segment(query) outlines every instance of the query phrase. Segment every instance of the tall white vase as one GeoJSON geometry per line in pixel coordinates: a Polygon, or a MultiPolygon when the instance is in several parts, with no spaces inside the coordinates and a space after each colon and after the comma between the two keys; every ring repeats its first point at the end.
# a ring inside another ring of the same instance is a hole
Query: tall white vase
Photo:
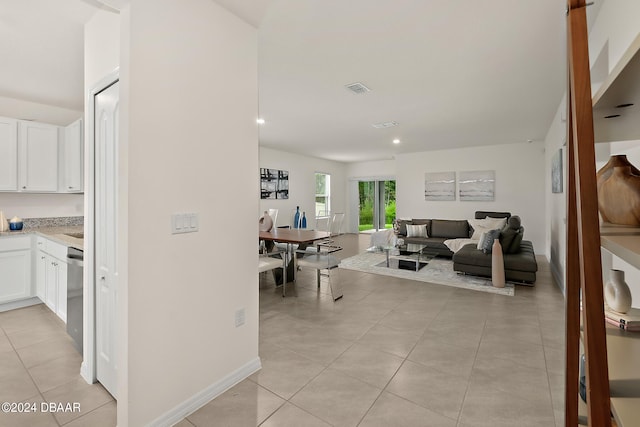
{"type": "Polygon", "coordinates": [[[492,247],[492,283],[494,287],[499,288],[505,288],[505,279],[504,264],[503,253],[501,245],[499,239],[495,238],[492,247]]]}
{"type": "Polygon", "coordinates": [[[632,302],[632,298],[630,290],[625,281],[624,271],[613,269],[610,272],[610,279],[605,285],[604,293],[605,295],[605,299],[610,308],[619,313],[626,313],[631,308],[632,302]]]}
{"type": "Polygon", "coordinates": [[[4,232],[8,231],[9,225],[8,227],[8,222],[3,212],[1,210],[0,213],[0,232],[4,232]]]}

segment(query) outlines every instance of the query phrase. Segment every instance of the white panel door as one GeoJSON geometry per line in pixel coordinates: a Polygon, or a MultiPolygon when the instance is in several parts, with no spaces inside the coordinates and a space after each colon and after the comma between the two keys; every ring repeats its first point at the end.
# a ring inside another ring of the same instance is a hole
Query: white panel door
{"type": "Polygon", "coordinates": [[[58,167],[59,163],[58,138],[58,126],[34,122],[20,121],[19,126],[19,174],[20,178],[19,185],[21,191],[46,192],[56,192],[58,188],[58,167]]]}
{"type": "Polygon", "coordinates": [[[0,191],[16,191],[18,188],[18,183],[17,166],[18,162],[17,129],[17,120],[15,119],[0,117],[0,191]]]}
{"type": "Polygon", "coordinates": [[[117,151],[119,120],[119,85],[117,82],[95,96],[95,238],[96,340],[96,377],[113,396],[117,398],[117,367],[116,350],[118,271],[116,251],[117,220],[117,151]]]}

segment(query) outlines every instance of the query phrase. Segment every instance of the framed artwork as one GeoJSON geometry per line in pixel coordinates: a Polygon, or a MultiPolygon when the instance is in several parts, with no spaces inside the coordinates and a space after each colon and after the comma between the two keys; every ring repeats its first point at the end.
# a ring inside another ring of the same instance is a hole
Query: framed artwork
{"type": "Polygon", "coordinates": [[[486,171],[471,171],[459,172],[459,178],[458,183],[460,199],[462,201],[493,201],[495,192],[495,171],[491,170],[486,171]]]}
{"type": "Polygon", "coordinates": [[[289,175],[288,171],[274,169],[260,168],[261,199],[289,199],[289,175]]]}
{"type": "Polygon", "coordinates": [[[562,148],[559,148],[552,158],[551,165],[551,175],[552,193],[563,193],[563,161],[562,148]]]}
{"type": "Polygon", "coordinates": [[[437,172],[435,173],[425,173],[425,201],[451,201],[455,200],[455,172],[437,172]]]}

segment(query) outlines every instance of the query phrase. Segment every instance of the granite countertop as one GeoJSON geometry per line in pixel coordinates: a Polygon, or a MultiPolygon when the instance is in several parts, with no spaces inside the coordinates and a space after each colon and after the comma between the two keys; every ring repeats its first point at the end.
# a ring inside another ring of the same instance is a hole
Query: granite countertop
{"type": "Polygon", "coordinates": [[[26,227],[22,229],[24,230],[14,231],[0,232],[0,238],[33,234],[37,234],[55,241],[61,244],[83,250],[84,248],[83,243],[83,239],[66,235],[69,233],[83,233],[83,225],[78,226],[53,226],[31,227],[26,227]]]}

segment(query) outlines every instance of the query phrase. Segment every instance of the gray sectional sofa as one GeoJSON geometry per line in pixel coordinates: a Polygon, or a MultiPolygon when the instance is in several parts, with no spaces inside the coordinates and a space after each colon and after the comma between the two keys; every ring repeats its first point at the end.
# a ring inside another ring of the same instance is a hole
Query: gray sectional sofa
{"type": "MultiPolygon", "coordinates": [[[[467,220],[423,219],[412,219],[410,220],[397,220],[395,226],[396,235],[407,243],[423,244],[427,246],[426,251],[442,256],[452,257],[453,263],[453,269],[461,273],[491,277],[491,270],[492,258],[491,253],[485,253],[477,248],[477,244],[471,243],[464,246],[454,254],[444,243],[447,239],[470,238],[473,233],[473,229],[467,220]],[[427,237],[409,237],[407,231],[408,225],[426,225],[427,231],[427,237]]],[[[500,234],[500,241],[503,247],[503,254],[505,266],[505,280],[527,284],[532,284],[536,281],[537,263],[531,241],[522,240],[524,229],[520,224],[519,217],[513,217],[507,212],[476,211],[475,219],[492,218],[507,218],[507,224],[500,234]]]]}

